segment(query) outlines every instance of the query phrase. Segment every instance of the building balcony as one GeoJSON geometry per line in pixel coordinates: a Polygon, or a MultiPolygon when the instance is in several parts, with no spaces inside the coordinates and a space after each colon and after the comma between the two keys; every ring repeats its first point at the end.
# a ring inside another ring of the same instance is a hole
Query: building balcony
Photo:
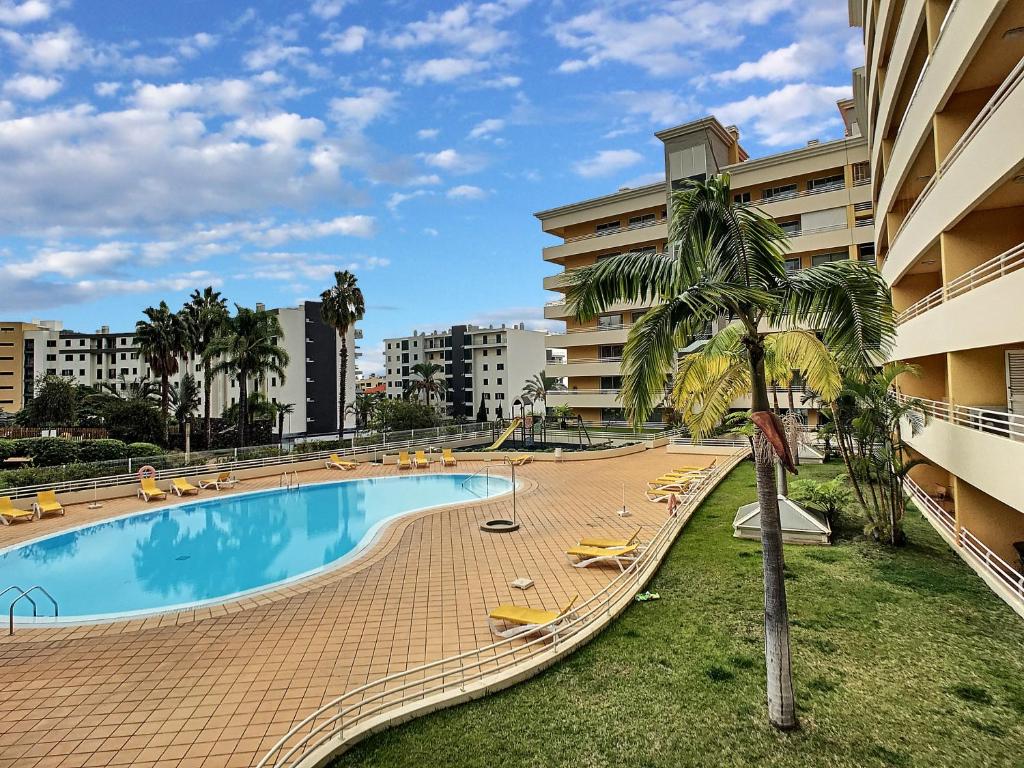
{"type": "Polygon", "coordinates": [[[1018,343],[1024,340],[1024,273],[1024,243],[987,261],[925,296],[897,315],[896,320],[899,330],[893,359],[912,359],[932,354],[1018,343]]]}
{"type": "Polygon", "coordinates": [[[667,219],[662,219],[654,222],[623,227],[571,238],[560,244],[543,248],[543,258],[547,261],[557,261],[572,256],[600,250],[609,250],[614,249],[629,250],[631,246],[667,239],[667,219]]]}
{"type": "MultiPolygon", "coordinates": [[[[551,319],[565,320],[573,317],[573,313],[569,310],[568,303],[564,300],[547,301],[544,307],[544,318],[551,319]]],[[[622,313],[635,311],[648,308],[651,304],[644,302],[617,302],[607,306],[603,311],[607,313],[622,313]]]]}
{"type": "Polygon", "coordinates": [[[594,377],[619,375],[621,370],[621,357],[607,357],[605,358],[581,358],[565,361],[561,363],[548,363],[545,369],[546,375],[557,378],[576,377],[594,377]]]}
{"type": "MultiPolygon", "coordinates": [[[[956,224],[965,212],[973,209],[991,194],[993,181],[1012,178],[1024,156],[1024,132],[1020,131],[1020,115],[1024,113],[1024,60],[1022,60],[996,91],[961,137],[953,146],[908,211],[897,230],[891,234],[891,245],[881,271],[890,285],[899,280],[942,233],[956,224]]],[[[879,210],[886,210],[880,203],[879,210]]]]}
{"type": "Polygon", "coordinates": [[[596,326],[573,329],[557,334],[551,334],[545,337],[545,346],[549,349],[563,349],[584,346],[625,344],[631,326],[620,324],[602,327],[596,326]]]}
{"type": "Polygon", "coordinates": [[[547,407],[554,407],[562,405],[566,405],[576,408],[616,408],[621,407],[619,400],[620,389],[573,389],[549,391],[547,395],[547,407]]]}
{"type": "Polygon", "coordinates": [[[1020,483],[1020,470],[1024,465],[1024,415],[1009,413],[1005,409],[965,406],[939,401],[910,397],[899,392],[898,397],[903,402],[913,401],[926,420],[926,424],[916,435],[912,434],[909,424],[904,424],[903,437],[909,446],[933,462],[1002,503],[1019,510],[1024,510],[1024,483],[1020,483]]]}

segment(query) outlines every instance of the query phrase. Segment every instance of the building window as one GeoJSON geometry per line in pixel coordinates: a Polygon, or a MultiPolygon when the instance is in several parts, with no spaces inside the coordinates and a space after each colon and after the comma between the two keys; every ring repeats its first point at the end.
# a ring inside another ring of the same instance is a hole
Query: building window
{"type": "Polygon", "coordinates": [[[83,378],[86,376],[86,372],[84,369],[80,369],[78,375],[80,376],[79,377],[83,378]]]}
{"type": "Polygon", "coordinates": [[[56,347],[57,345],[57,341],[52,339],[46,341],[46,346],[49,347],[56,347]]]}
{"type": "Polygon", "coordinates": [[[787,273],[793,273],[799,271],[801,268],[801,259],[798,257],[794,258],[787,258],[785,261],[785,269],[787,273]]]}
{"type": "Polygon", "coordinates": [[[505,394],[501,392],[497,392],[499,393],[495,393],[495,399],[498,400],[504,400],[505,398],[505,394]]]}
{"type": "Polygon", "coordinates": [[[622,376],[601,376],[601,389],[610,390],[614,389],[615,390],[620,389],[622,385],[622,376]]]}
{"type": "Polygon", "coordinates": [[[652,213],[629,217],[628,222],[628,227],[636,227],[654,223],[656,219],[656,215],[652,213]]]}
{"type": "Polygon", "coordinates": [[[875,247],[874,243],[867,243],[858,245],[858,260],[863,262],[872,264],[876,263],[875,252],[875,247]]]}
{"type": "Polygon", "coordinates": [[[501,371],[505,370],[504,369],[504,364],[499,362],[496,366],[496,370],[501,371]]]}
{"type": "Polygon", "coordinates": [[[46,361],[51,362],[55,362],[57,358],[57,354],[47,354],[46,357],[46,361]]]}
{"type": "Polygon", "coordinates": [[[598,317],[598,328],[603,329],[614,328],[622,325],[622,314],[611,314],[609,315],[602,315],[598,317]]]}
{"type": "Polygon", "coordinates": [[[599,224],[595,226],[595,233],[604,233],[618,230],[620,227],[620,221],[616,220],[599,224]]]}
{"type": "Polygon", "coordinates": [[[818,192],[841,189],[844,188],[844,176],[841,174],[809,180],[808,185],[808,191],[818,192]]]}
{"type": "Polygon", "coordinates": [[[68,377],[73,377],[74,373],[75,372],[71,369],[62,369],[61,374],[61,376],[68,377]]]}
{"type": "Polygon", "coordinates": [[[812,257],[812,265],[816,266],[827,263],[846,260],[849,258],[847,252],[832,252],[834,253],[819,254],[812,257]]]}
{"type": "Polygon", "coordinates": [[[503,383],[503,379],[501,378],[497,378],[496,380],[496,384],[500,387],[503,383]]]}
{"type": "Polygon", "coordinates": [[[486,386],[489,384],[489,380],[485,378],[484,380],[483,378],[483,385],[486,386]]]}
{"type": "Polygon", "coordinates": [[[770,200],[785,199],[797,195],[797,185],[793,183],[765,189],[762,192],[762,200],[766,201],[770,200]]]}
{"type": "Polygon", "coordinates": [[[782,230],[787,237],[790,237],[799,235],[801,230],[801,225],[799,220],[796,221],[780,222],[779,225],[782,230]]]}
{"type": "Polygon", "coordinates": [[[497,348],[495,351],[497,356],[501,356],[502,354],[502,350],[501,348],[497,348]]]}
{"type": "Polygon", "coordinates": [[[751,192],[749,191],[734,194],[734,201],[736,204],[745,205],[751,203],[751,192]]]}

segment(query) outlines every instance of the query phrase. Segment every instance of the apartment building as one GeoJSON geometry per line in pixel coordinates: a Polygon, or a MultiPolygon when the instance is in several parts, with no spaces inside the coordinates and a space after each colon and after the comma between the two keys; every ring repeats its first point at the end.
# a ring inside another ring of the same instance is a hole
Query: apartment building
{"type": "MultiPolygon", "coordinates": [[[[58,375],[87,386],[109,385],[124,391],[133,380],[154,376],[141,356],[132,331],[113,331],[106,325],[91,334],[64,329],[60,321],[0,322],[0,409],[10,413],[18,412],[32,396],[36,377],[43,375],[58,375]]],[[[281,343],[290,357],[284,380],[272,374],[249,391],[258,391],[273,402],[293,404],[294,412],[286,417],[285,433],[318,434],[337,431],[339,335],[321,321],[319,302],[306,302],[300,306],[269,310],[277,315],[284,333],[281,343]]],[[[217,376],[211,389],[211,412],[217,414],[238,401],[237,381],[226,376],[217,376]]],[[[346,390],[349,402],[354,398],[356,370],[355,362],[357,330],[349,331],[350,362],[346,390]]],[[[202,381],[202,363],[197,356],[191,355],[181,363],[180,371],[171,381],[176,385],[182,375],[189,372],[202,381]]],[[[354,417],[347,416],[346,426],[354,426],[354,417]]]]}
{"type": "Polygon", "coordinates": [[[387,381],[385,377],[374,374],[357,379],[356,384],[357,390],[359,394],[376,395],[384,395],[387,391],[387,381]]]}
{"type": "Polygon", "coordinates": [[[1024,0],[850,0],[850,23],[863,28],[867,63],[853,74],[857,116],[869,143],[873,180],[870,188],[879,214],[875,245],[882,274],[891,288],[899,328],[894,358],[920,366],[921,376],[903,376],[898,388],[904,397],[920,398],[929,421],[919,434],[903,433],[915,452],[932,463],[912,471],[915,494],[937,529],[1017,611],[1024,615],[1021,551],[1013,546],[1024,539],[1024,365],[1024,130],[1024,0]]]}
{"type": "Polygon", "coordinates": [[[527,330],[523,324],[481,327],[468,324],[454,326],[443,331],[415,332],[412,336],[385,339],[386,396],[391,399],[402,398],[416,376],[412,368],[419,363],[432,363],[443,367],[447,388],[444,403],[435,403],[446,415],[475,418],[482,404],[488,418],[510,417],[513,403],[522,396],[525,383],[545,368],[545,333],[540,331],[527,330]]]}
{"type": "MultiPolygon", "coordinates": [[[[667,242],[670,192],[687,179],[702,179],[718,173],[729,173],[736,202],[757,206],[776,219],[789,236],[791,251],[786,258],[786,269],[796,270],[837,259],[874,260],[874,234],[867,141],[860,134],[852,99],[837,104],[847,130],[843,139],[825,142],[813,141],[799,149],[752,160],[741,146],[739,129],[723,125],[712,116],[655,133],[663,145],[665,179],[644,187],[622,189],[602,197],[566,205],[536,213],[543,230],[561,241],[543,249],[543,259],[564,269],[544,279],[545,289],[565,293],[565,272],[623,252],[643,250],[663,251],[667,242]]],[[[548,406],[567,404],[587,422],[620,422],[625,418],[619,400],[622,350],[630,328],[651,305],[640,302],[626,302],[609,307],[596,319],[581,323],[571,316],[563,297],[547,303],[544,317],[566,322],[565,332],[548,336],[548,347],[565,349],[565,364],[549,364],[548,375],[567,379],[567,390],[549,394],[548,406]]],[[[816,423],[816,413],[802,404],[802,383],[796,381],[794,404],[809,424],[816,423]]],[[[783,408],[788,407],[788,389],[775,393],[783,408]]],[[[737,410],[751,407],[748,396],[733,403],[737,410]]],[[[651,421],[662,421],[662,409],[657,409],[651,421]]]]}

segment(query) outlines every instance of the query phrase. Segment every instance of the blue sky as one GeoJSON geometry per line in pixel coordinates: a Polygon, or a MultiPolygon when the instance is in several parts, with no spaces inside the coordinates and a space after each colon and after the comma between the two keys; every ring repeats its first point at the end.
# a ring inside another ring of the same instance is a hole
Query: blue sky
{"type": "Polygon", "coordinates": [[[380,338],[458,322],[525,322],[543,328],[541,278],[558,270],[540,259],[544,236],[532,212],[650,180],[661,171],[661,149],[652,132],[711,112],[740,126],[744,145],[753,157],[842,134],[836,100],[849,95],[850,69],[862,59],[859,35],[847,25],[845,0],[499,0],[461,3],[342,0],[140,2],[133,0],[0,0],[0,319],[61,319],[72,329],[131,328],[143,307],[163,299],[178,307],[192,288],[215,284],[231,301],[280,307],[318,296],[338,267],[356,271],[367,299],[363,368],[378,364],[380,338]]]}

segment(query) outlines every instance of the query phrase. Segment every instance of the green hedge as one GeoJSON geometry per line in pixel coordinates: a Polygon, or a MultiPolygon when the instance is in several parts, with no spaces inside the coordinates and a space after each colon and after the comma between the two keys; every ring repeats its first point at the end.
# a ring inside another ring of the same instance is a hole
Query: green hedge
{"type": "Polygon", "coordinates": [[[82,462],[107,461],[123,460],[128,458],[128,445],[121,440],[109,439],[97,439],[82,442],[79,447],[78,460],[82,462]]]}
{"type": "Polygon", "coordinates": [[[146,442],[129,443],[126,447],[126,458],[143,458],[162,455],[166,452],[159,446],[155,444],[146,442]]]}

